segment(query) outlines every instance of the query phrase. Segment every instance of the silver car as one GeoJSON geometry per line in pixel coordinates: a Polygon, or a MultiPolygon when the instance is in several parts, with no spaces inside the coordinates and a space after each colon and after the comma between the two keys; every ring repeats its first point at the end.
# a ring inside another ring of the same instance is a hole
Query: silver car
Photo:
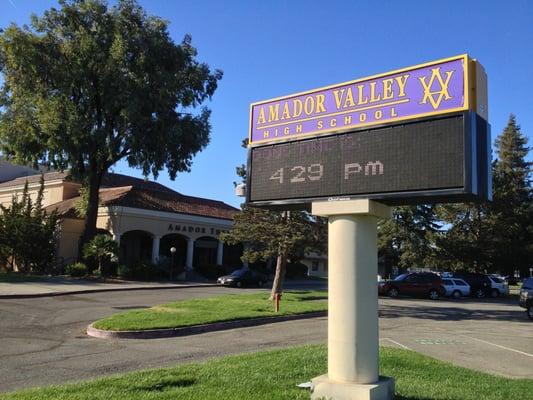
{"type": "Polygon", "coordinates": [[[470,287],[468,283],[461,279],[457,278],[442,278],[443,285],[446,291],[446,295],[457,299],[463,296],[470,296],[470,287]]]}
{"type": "Polygon", "coordinates": [[[497,276],[493,275],[489,275],[489,279],[491,280],[491,286],[492,288],[490,294],[493,298],[501,296],[505,296],[509,295],[509,287],[507,283],[501,278],[497,276]]]}

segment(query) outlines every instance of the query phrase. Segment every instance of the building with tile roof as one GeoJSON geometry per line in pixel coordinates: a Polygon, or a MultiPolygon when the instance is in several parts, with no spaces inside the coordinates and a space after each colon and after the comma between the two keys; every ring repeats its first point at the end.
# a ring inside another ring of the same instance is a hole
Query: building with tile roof
{"type": "MultiPolygon", "coordinates": [[[[199,266],[218,265],[236,266],[240,263],[241,247],[224,245],[217,237],[221,232],[231,229],[234,215],[240,210],[220,201],[184,195],[156,182],[113,173],[109,173],[103,178],[99,198],[99,206],[97,224],[99,231],[111,234],[120,245],[120,253],[121,263],[132,264],[142,260],[156,263],[164,257],[171,257],[170,248],[174,246],[177,250],[174,259],[176,265],[191,270],[199,266]]],[[[61,220],[58,232],[57,261],[62,267],[75,261],[78,253],[78,244],[83,228],[84,221],[76,212],[76,205],[80,200],[79,192],[81,185],[69,176],[68,172],[48,172],[43,175],[44,182],[43,205],[48,213],[54,210],[59,213],[61,220]]],[[[21,193],[27,181],[30,196],[36,196],[40,186],[41,174],[36,174],[8,180],[0,183],[0,204],[10,205],[13,195],[21,193]]]]}

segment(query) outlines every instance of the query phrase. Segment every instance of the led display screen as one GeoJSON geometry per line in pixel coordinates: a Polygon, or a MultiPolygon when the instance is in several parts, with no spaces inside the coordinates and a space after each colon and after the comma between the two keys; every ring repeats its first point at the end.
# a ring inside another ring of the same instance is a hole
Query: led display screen
{"type": "MultiPolygon", "coordinates": [[[[330,136],[269,145],[251,148],[249,154],[247,197],[249,203],[259,205],[273,203],[305,203],[316,199],[365,197],[375,199],[388,199],[390,203],[405,204],[421,198],[430,200],[431,196],[460,195],[471,195],[475,188],[472,181],[472,166],[476,166],[476,133],[466,112],[442,118],[358,131],[330,136]]],[[[481,154],[486,148],[480,150],[481,154]]]]}

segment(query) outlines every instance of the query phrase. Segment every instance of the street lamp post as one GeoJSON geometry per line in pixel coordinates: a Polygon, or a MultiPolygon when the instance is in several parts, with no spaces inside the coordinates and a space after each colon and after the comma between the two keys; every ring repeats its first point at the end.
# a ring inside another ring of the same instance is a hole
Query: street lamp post
{"type": "Polygon", "coordinates": [[[171,254],[171,258],[170,275],[170,281],[172,281],[172,275],[174,264],[175,254],[177,250],[175,247],[171,247],[170,250],[171,254]]]}

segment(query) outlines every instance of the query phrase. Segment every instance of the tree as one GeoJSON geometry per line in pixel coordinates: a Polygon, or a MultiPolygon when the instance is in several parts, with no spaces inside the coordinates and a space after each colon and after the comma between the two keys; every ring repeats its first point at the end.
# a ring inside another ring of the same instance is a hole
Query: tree
{"type": "Polygon", "coordinates": [[[396,207],[393,212],[393,218],[388,220],[380,221],[378,227],[378,249],[380,257],[384,258],[389,265],[394,265],[404,269],[412,267],[422,267],[433,266],[435,263],[435,248],[434,244],[435,236],[440,226],[436,216],[434,206],[430,205],[418,205],[416,206],[410,206],[396,207]]]}
{"type": "MultiPolygon", "coordinates": [[[[303,258],[307,251],[326,252],[327,244],[327,220],[319,217],[312,217],[308,213],[299,211],[279,211],[250,207],[243,204],[241,213],[235,216],[234,225],[232,230],[221,235],[221,239],[229,244],[237,244],[244,243],[248,246],[244,249],[243,259],[252,262],[276,258],[276,268],[270,298],[272,301],[277,294],[281,294],[288,260],[295,262],[303,258]]],[[[246,182],[247,170],[245,164],[236,167],[236,173],[242,183],[246,182]]],[[[245,138],[240,147],[247,148],[249,139],[245,138]]],[[[235,181],[234,186],[239,185],[235,181]]]]}
{"type": "Polygon", "coordinates": [[[28,184],[26,183],[19,199],[15,194],[10,207],[0,206],[0,265],[4,264],[11,270],[17,269],[22,272],[51,272],[54,263],[55,247],[55,233],[59,218],[55,212],[48,214],[42,209],[42,203],[44,187],[44,180],[41,175],[41,184],[34,204],[28,192],[28,184]]]}
{"type": "Polygon", "coordinates": [[[487,202],[439,206],[439,217],[451,227],[438,237],[437,244],[440,250],[440,258],[447,261],[452,269],[461,269],[482,272],[486,271],[503,273],[510,275],[518,268],[524,275],[533,264],[533,195],[531,185],[531,162],[526,160],[529,149],[527,145],[527,137],[522,134],[514,116],[511,113],[507,126],[496,139],[497,159],[492,163],[493,183],[493,202],[487,202]]]}
{"type": "Polygon", "coordinates": [[[31,27],[11,25],[0,34],[0,69],[5,80],[0,93],[0,147],[9,156],[20,162],[42,163],[61,170],[69,169],[74,178],[81,180],[88,191],[85,224],[80,247],[95,236],[99,189],[104,174],[119,160],[125,159],[131,167],[141,168],[144,175],[153,174],[155,178],[166,167],[172,180],[177,173],[190,170],[193,156],[208,144],[210,131],[209,110],[205,107],[196,115],[191,112],[214,94],[223,72],[217,70],[212,73],[207,65],[196,60],[197,53],[188,34],[178,46],[169,36],[167,22],[154,16],[148,16],[134,0],[120,0],[111,8],[104,0],[59,0],[60,9],[51,8],[40,17],[32,16],[31,27]]]}
{"type": "Polygon", "coordinates": [[[276,269],[270,299],[274,299],[276,294],[281,294],[286,270],[287,260],[296,261],[302,257],[308,250],[325,251],[326,239],[325,223],[321,220],[316,220],[303,211],[275,211],[250,207],[243,205],[241,213],[235,216],[233,229],[220,235],[221,239],[230,244],[247,243],[242,259],[252,262],[260,259],[265,260],[276,257],[276,269]]]}
{"type": "Polygon", "coordinates": [[[526,159],[529,152],[527,137],[522,133],[515,116],[511,114],[506,127],[496,140],[497,158],[494,163],[493,170],[493,186],[494,192],[492,205],[490,205],[492,234],[494,241],[493,245],[497,250],[494,254],[493,263],[495,268],[507,274],[511,274],[516,270],[520,270],[522,275],[528,273],[529,268],[533,266],[533,192],[531,184],[531,167],[533,163],[526,159]]]}
{"type": "Polygon", "coordinates": [[[438,250],[438,258],[442,264],[446,265],[446,269],[453,270],[462,270],[476,272],[482,272],[492,270],[493,258],[495,251],[490,220],[490,212],[486,203],[467,203],[463,204],[449,204],[439,206],[437,211],[440,218],[449,228],[441,233],[436,237],[436,243],[438,250]]]}

